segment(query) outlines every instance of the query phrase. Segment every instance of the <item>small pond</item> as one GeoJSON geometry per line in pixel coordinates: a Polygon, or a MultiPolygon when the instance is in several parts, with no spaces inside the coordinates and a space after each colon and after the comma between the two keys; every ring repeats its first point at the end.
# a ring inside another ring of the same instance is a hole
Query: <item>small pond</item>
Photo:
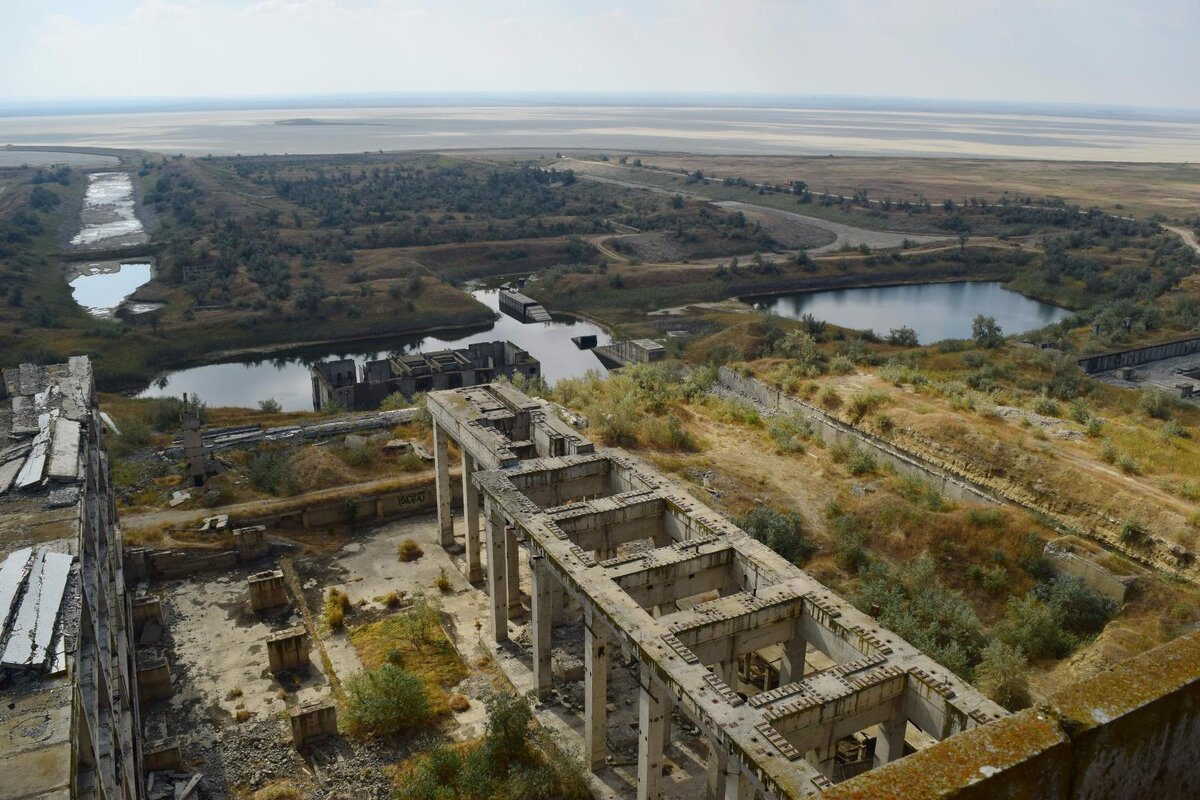
{"type": "Polygon", "coordinates": [[[124,263],[103,262],[86,265],[77,277],[70,281],[74,299],[92,315],[103,318],[110,318],[125,299],[129,297],[135,290],[149,281],[152,276],[152,265],[147,262],[134,262],[124,263]]]}
{"type": "Polygon", "coordinates": [[[886,335],[890,329],[907,326],[915,329],[921,343],[927,344],[950,338],[970,338],[973,319],[981,314],[995,318],[1005,334],[1015,334],[1038,329],[1066,318],[1071,311],[1029,298],[996,282],[954,282],[840,289],[744,298],[745,302],[767,309],[781,316],[796,319],[806,314],[842,327],[859,330],[870,329],[880,335],[886,335]]]}
{"type": "MultiPolygon", "coordinates": [[[[439,335],[411,335],[280,351],[268,357],[245,358],[166,373],[137,396],[142,397],[179,396],[183,393],[197,394],[210,406],[230,406],[253,407],[261,400],[273,398],[289,411],[313,410],[310,365],[330,359],[353,358],[360,362],[382,358],[390,355],[464,347],[477,341],[510,340],[540,360],[544,377],[551,382],[567,377],[581,376],[589,370],[605,371],[593,352],[578,349],[570,339],[575,336],[596,335],[600,345],[612,341],[603,329],[593,323],[564,318],[547,323],[524,324],[502,313],[493,324],[472,331],[452,332],[439,335]]],[[[498,309],[498,292],[492,288],[471,292],[474,297],[492,309],[498,309]]]]}

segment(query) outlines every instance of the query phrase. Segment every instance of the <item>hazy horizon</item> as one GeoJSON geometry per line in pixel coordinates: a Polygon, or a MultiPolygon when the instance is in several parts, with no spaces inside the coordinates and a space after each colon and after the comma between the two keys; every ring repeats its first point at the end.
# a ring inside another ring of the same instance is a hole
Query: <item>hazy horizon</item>
{"type": "Polygon", "coordinates": [[[1109,107],[1200,109],[1199,4],[1191,0],[1053,0],[748,0],[734,4],[718,0],[449,0],[152,0],[0,0],[0,95],[13,105],[40,99],[275,97],[356,93],[495,92],[735,93],[802,96],[966,99],[970,102],[1062,103],[1109,107]]]}

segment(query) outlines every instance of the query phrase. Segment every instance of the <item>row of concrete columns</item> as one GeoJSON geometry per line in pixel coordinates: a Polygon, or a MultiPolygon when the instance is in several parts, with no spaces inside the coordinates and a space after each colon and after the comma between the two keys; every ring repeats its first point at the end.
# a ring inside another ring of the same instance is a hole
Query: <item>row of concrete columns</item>
{"type": "MultiPolygon", "coordinates": [[[[473,458],[464,449],[462,453],[466,567],[469,581],[487,580],[491,636],[497,643],[509,640],[508,623],[511,614],[520,612],[520,549],[516,534],[490,500],[484,499],[482,529],[478,491],[471,478],[477,467],[473,458]],[[487,552],[485,568],[481,552],[487,552]]],[[[611,662],[609,629],[589,608],[584,608],[584,755],[591,770],[604,768],[607,757],[607,683],[611,662]]],[[[663,751],[670,742],[673,699],[645,663],[640,669],[638,800],[662,797],[663,751]]],[[[552,687],[551,631],[554,624],[563,621],[568,600],[564,589],[541,556],[530,556],[531,639],[534,685],[540,695],[552,687]]],[[[737,758],[731,756],[719,742],[710,741],[707,795],[715,800],[754,800],[754,788],[737,758]]],[[[444,547],[455,543],[449,479],[448,436],[435,422],[434,437],[439,538],[444,547]]],[[[781,685],[802,679],[808,647],[797,622],[792,636],[784,642],[779,678],[781,685]]],[[[875,756],[877,766],[902,756],[906,721],[902,715],[880,727],[875,756]]],[[[737,657],[713,668],[732,689],[739,689],[737,657]]],[[[826,752],[808,754],[810,760],[832,778],[835,751],[829,747],[826,752]]],[[[670,601],[652,610],[656,617],[677,612],[677,603],[670,601]]]]}

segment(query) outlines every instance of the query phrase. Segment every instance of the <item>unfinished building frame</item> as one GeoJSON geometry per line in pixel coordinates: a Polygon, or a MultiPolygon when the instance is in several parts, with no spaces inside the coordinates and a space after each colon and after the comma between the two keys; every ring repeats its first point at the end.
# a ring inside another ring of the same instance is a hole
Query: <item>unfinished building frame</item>
{"type": "MultiPolygon", "coordinates": [[[[573,441],[538,443],[537,430],[554,430],[545,406],[504,386],[430,393],[429,405],[437,430],[454,438],[463,452],[468,518],[468,571],[481,569],[479,555],[471,557],[472,507],[482,503],[491,635],[498,643],[508,639],[509,610],[519,593],[519,553],[529,560],[533,681],[540,692],[552,683],[550,651],[558,592],[564,592],[582,607],[585,632],[584,757],[594,770],[604,766],[606,754],[606,685],[613,646],[636,655],[640,669],[638,798],[661,797],[663,748],[674,707],[691,720],[709,741],[709,796],[727,798],[812,796],[833,785],[837,746],[843,738],[878,725],[873,764],[885,764],[902,756],[905,732],[910,723],[937,741],[1006,716],[1007,712],[941,666],[648,467],[620,450],[596,449],[572,431],[573,441]],[[783,651],[778,685],[740,691],[739,662],[776,646],[783,651]],[[819,650],[834,665],[805,675],[807,649],[819,650]]],[[[448,474],[438,468],[439,496],[448,495],[448,474]]]]}

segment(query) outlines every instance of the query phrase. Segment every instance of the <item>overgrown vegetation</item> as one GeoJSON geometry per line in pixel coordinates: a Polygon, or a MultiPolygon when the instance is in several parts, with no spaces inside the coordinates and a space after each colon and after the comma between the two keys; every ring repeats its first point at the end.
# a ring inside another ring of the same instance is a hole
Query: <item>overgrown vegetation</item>
{"type": "Polygon", "coordinates": [[[396,800],[489,800],[494,797],[526,800],[584,800],[591,796],[586,784],[582,762],[576,755],[565,752],[545,733],[534,727],[531,709],[527,698],[496,691],[486,698],[488,720],[485,734],[479,741],[460,747],[438,745],[406,766],[397,778],[396,800]]]}

